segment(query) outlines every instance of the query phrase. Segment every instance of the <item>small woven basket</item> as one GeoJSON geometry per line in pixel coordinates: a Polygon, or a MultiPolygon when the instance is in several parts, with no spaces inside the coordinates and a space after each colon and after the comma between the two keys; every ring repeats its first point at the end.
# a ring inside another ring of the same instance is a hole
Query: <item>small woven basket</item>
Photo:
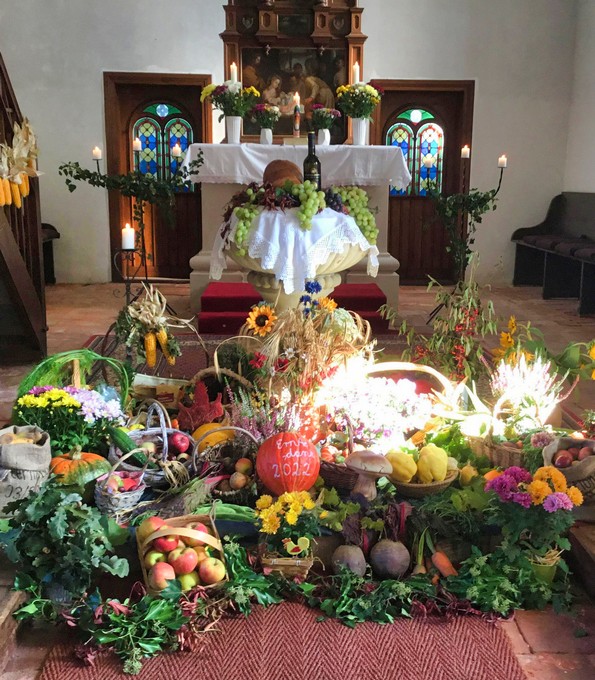
{"type": "Polygon", "coordinates": [[[313,557],[309,556],[303,558],[285,557],[279,557],[267,555],[262,558],[261,562],[263,569],[269,570],[273,572],[277,572],[288,579],[293,579],[297,577],[304,579],[308,575],[309,571],[313,565],[314,561],[313,557]]]}
{"type": "Polygon", "coordinates": [[[358,478],[358,473],[350,469],[344,464],[331,463],[326,461],[321,461],[320,466],[320,475],[324,480],[326,486],[335,488],[339,491],[351,492],[355,486],[358,478]]]}
{"type": "MultiPolygon", "coordinates": [[[[111,474],[115,472],[122,464],[124,460],[138,452],[143,452],[143,449],[135,449],[117,460],[113,465],[111,471],[101,476],[96,480],[96,484],[94,492],[94,499],[97,507],[103,514],[110,515],[116,515],[120,512],[131,509],[139,503],[142,496],[147,487],[143,481],[138,488],[132,491],[119,492],[110,494],[107,490],[107,483],[111,474]]],[[[142,480],[146,470],[146,465],[139,471],[129,472],[129,476],[138,480],[142,480]]]]}
{"type": "Polygon", "coordinates": [[[437,494],[445,490],[454,482],[458,475],[458,471],[452,470],[444,480],[425,484],[411,483],[404,483],[390,480],[400,495],[407,498],[413,498],[418,499],[437,494]]]}
{"type": "Polygon", "coordinates": [[[467,439],[472,452],[479,457],[486,456],[493,466],[506,468],[512,466],[523,466],[523,451],[514,445],[506,445],[499,443],[493,441],[490,435],[484,437],[470,436],[467,439]]]}

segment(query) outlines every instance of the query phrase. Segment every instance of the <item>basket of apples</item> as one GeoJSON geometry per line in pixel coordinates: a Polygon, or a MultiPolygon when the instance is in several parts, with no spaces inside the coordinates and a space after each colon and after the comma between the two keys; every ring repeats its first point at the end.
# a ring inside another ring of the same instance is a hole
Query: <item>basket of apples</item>
{"type": "Polygon", "coordinates": [[[561,470],[569,483],[577,487],[583,495],[585,503],[595,503],[595,439],[585,439],[580,433],[575,432],[573,436],[557,438],[543,449],[542,455],[545,465],[553,465],[561,470]]]}
{"type": "Polygon", "coordinates": [[[117,460],[111,471],[99,477],[96,481],[94,496],[96,505],[101,512],[109,515],[133,508],[138,504],[146,488],[143,477],[146,471],[146,466],[139,471],[129,471],[117,470],[122,462],[143,449],[135,449],[117,460]]]}
{"type": "Polygon", "coordinates": [[[207,515],[186,515],[165,520],[157,516],[149,517],[141,523],[136,532],[138,553],[145,584],[150,594],[157,594],[169,585],[170,581],[177,580],[184,592],[199,586],[209,589],[214,588],[228,580],[222,545],[212,518],[207,515]]]}

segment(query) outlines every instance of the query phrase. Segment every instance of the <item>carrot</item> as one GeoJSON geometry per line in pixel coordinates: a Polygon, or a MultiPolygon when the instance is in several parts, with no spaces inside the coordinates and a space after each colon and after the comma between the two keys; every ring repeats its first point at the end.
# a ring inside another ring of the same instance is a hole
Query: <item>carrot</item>
{"type": "Polygon", "coordinates": [[[432,554],[431,559],[433,565],[443,577],[454,576],[459,574],[448,557],[444,552],[436,550],[430,535],[428,534],[425,540],[432,554]]]}

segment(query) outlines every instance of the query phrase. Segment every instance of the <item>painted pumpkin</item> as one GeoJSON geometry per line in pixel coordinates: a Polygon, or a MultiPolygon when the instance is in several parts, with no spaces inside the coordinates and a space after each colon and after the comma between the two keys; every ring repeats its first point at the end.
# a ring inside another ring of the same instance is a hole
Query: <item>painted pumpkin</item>
{"type": "Polygon", "coordinates": [[[266,167],[263,176],[263,183],[269,183],[276,187],[282,188],[287,180],[295,184],[299,184],[303,182],[303,177],[301,172],[297,165],[289,161],[277,159],[270,162],[266,167]]]}
{"type": "Polygon", "coordinates": [[[307,491],[313,486],[319,474],[320,464],[318,453],[313,444],[294,433],[280,433],[268,439],[260,446],[256,458],[256,472],[264,484],[273,494],[280,495],[285,492],[302,491],[307,491]]]}
{"type": "Polygon", "coordinates": [[[111,465],[103,456],[93,453],[83,452],[76,449],[68,453],[52,458],[50,465],[50,472],[60,477],[58,481],[63,484],[68,485],[83,486],[104,474],[111,471],[111,465]]]}

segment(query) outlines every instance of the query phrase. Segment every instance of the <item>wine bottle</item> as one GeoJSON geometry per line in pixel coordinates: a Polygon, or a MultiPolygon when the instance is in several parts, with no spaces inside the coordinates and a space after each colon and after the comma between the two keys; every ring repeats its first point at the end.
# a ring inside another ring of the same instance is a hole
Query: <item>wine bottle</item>
{"type": "Polygon", "coordinates": [[[320,192],[321,188],[321,164],[315,152],[315,132],[308,132],[308,154],[304,160],[303,171],[304,181],[308,180],[315,185],[320,192]]]}

